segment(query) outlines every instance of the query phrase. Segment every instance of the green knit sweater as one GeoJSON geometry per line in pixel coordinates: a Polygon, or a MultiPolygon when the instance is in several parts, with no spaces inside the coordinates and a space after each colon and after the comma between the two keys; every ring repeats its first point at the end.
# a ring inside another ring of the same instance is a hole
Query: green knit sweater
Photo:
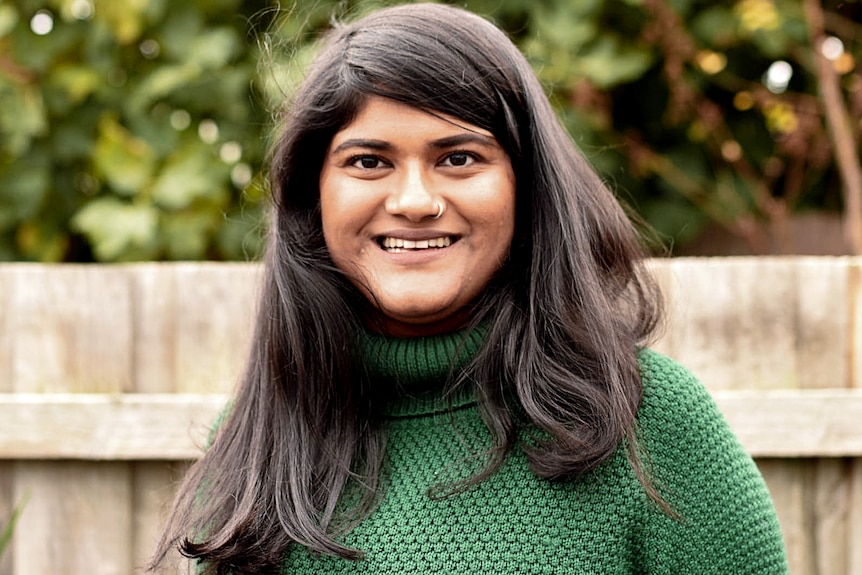
{"type": "Polygon", "coordinates": [[[640,353],[645,395],[637,416],[657,486],[682,519],[668,517],[646,496],[621,449],[595,471],[573,482],[554,482],[536,477],[528,468],[525,456],[518,450],[493,477],[459,494],[442,498],[428,497],[429,486],[470,476],[482,462],[465,463],[465,457],[490,444],[490,436],[471,397],[456,397],[450,411],[432,391],[446,376],[456,352],[467,358],[482,344],[476,335],[462,348],[452,336],[401,340],[369,335],[363,352],[372,377],[389,386],[396,378],[402,390],[389,409],[385,491],[376,510],[343,539],[343,543],[365,552],[364,558],[356,561],[312,554],[298,545],[288,552],[283,573],[317,574],[472,574],[505,575],[572,574],[607,575],[636,574],[759,575],[788,573],[781,534],[768,491],[751,458],[745,453],[702,385],[678,364],[652,351],[640,353]]]}

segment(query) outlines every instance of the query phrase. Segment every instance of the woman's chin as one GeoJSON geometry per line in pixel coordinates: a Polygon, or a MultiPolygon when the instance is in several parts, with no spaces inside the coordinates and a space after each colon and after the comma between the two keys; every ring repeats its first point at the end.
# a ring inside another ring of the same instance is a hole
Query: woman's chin
{"type": "Polygon", "coordinates": [[[435,335],[456,331],[466,325],[469,320],[469,313],[464,309],[452,311],[445,309],[418,309],[414,308],[405,309],[378,308],[372,319],[370,328],[392,337],[419,337],[435,335]]]}

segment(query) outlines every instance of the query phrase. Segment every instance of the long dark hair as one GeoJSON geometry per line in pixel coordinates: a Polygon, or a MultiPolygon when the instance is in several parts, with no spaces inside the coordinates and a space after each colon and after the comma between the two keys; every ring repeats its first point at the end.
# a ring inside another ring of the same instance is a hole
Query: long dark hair
{"type": "Polygon", "coordinates": [[[272,159],[273,218],[263,280],[263,291],[250,360],[232,407],[205,456],[193,466],[181,488],[152,566],[158,565],[172,546],[201,561],[212,573],[273,573],[292,542],[322,553],[357,559],[362,552],[339,545],[337,538],[373,508],[386,435],[376,426],[374,389],[365,382],[353,353],[362,299],[332,264],[325,247],[319,211],[318,180],[324,153],[335,133],[348,124],[371,94],[458,118],[492,132],[510,156],[516,178],[516,230],[509,258],[475,306],[472,321],[487,326],[487,340],[463,377],[447,385],[472,385],[494,442],[488,467],[463,485],[450,486],[454,492],[492,475],[512,449],[524,449],[535,474],[553,480],[574,479],[603,462],[623,443],[647,492],[660,502],[640,464],[635,416],[643,393],[636,352],[653,332],[660,314],[657,292],[642,269],[644,253],[636,232],[617,201],[578,152],[559,123],[529,64],[502,31],[478,16],[444,5],[418,4],[385,9],[332,31],[287,111],[272,159]],[[518,444],[517,431],[523,423],[540,432],[529,446],[518,444]]]}

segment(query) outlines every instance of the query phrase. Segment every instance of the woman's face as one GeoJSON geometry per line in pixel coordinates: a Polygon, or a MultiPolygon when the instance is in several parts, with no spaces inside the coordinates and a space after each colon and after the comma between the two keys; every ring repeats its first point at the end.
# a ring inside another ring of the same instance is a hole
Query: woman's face
{"type": "Polygon", "coordinates": [[[435,334],[459,328],[469,319],[468,305],[475,300],[507,257],[515,225],[515,178],[508,155],[490,132],[446,115],[436,115],[387,99],[371,96],[352,122],[335,135],[326,153],[320,177],[321,216],[326,245],[336,266],[351,279],[378,311],[387,335],[406,337],[435,334]]]}

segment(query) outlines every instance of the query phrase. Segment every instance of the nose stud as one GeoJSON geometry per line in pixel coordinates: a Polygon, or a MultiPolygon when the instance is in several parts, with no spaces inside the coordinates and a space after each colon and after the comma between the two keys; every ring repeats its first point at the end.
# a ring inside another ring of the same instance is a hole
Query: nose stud
{"type": "Polygon", "coordinates": [[[436,215],[433,216],[433,219],[438,219],[442,216],[444,209],[442,202],[434,202],[437,207],[437,211],[436,215]]]}

